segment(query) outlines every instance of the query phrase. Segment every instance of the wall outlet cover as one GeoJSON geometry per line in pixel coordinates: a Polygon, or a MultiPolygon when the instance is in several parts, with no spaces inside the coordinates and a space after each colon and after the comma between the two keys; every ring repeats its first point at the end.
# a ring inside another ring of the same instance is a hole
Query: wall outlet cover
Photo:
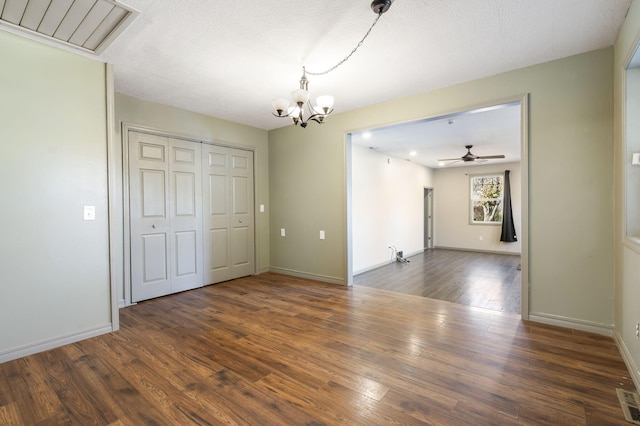
{"type": "Polygon", "coordinates": [[[92,221],[96,219],[96,210],[95,206],[84,206],[83,217],[85,221],[92,221]]]}

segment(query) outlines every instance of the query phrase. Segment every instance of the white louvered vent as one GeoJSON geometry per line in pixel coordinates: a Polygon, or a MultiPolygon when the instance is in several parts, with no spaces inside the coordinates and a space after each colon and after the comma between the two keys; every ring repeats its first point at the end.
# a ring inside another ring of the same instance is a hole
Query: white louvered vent
{"type": "Polygon", "coordinates": [[[120,3],[110,0],[0,0],[0,25],[16,32],[66,45],[92,54],[99,55],[133,20],[137,16],[138,12],[120,3]]]}

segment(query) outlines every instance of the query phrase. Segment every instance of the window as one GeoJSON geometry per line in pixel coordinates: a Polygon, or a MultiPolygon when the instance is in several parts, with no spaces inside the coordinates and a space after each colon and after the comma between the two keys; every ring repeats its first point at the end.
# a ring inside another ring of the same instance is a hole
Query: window
{"type": "MultiPolygon", "coordinates": [[[[640,243],[640,165],[635,161],[634,154],[640,154],[640,130],[637,124],[637,117],[640,112],[640,67],[636,68],[631,68],[626,71],[626,154],[624,158],[626,195],[625,199],[626,219],[626,235],[628,239],[636,243],[640,243]]],[[[638,56],[639,52],[634,55],[638,56]]]]}
{"type": "Polygon", "coordinates": [[[503,194],[503,175],[482,175],[470,176],[470,224],[499,224],[502,222],[503,194]]]}

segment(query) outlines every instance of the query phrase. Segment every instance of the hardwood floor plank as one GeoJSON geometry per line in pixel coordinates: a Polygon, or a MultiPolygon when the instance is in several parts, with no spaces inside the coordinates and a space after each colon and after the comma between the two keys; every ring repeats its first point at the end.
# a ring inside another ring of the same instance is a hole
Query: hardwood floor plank
{"type": "Polygon", "coordinates": [[[0,424],[137,425],[145,424],[308,425],[425,425],[555,425],[560,424],[625,425],[615,391],[617,387],[632,390],[634,386],[612,338],[520,320],[518,315],[363,286],[345,287],[274,274],[263,274],[152,300],[121,310],[121,331],[90,339],[0,365],[0,424]]]}
{"type": "Polygon", "coordinates": [[[46,420],[55,417],[56,413],[63,411],[63,407],[55,392],[47,385],[41,364],[36,361],[36,357],[30,357],[21,359],[8,369],[5,372],[7,379],[11,379],[12,387],[6,392],[0,392],[3,396],[2,399],[8,401],[12,401],[12,405],[19,410],[25,423],[34,423],[46,420]],[[26,412],[24,408],[29,408],[26,412]]]}
{"type": "Polygon", "coordinates": [[[16,425],[25,423],[23,419],[19,413],[19,409],[16,403],[8,403],[0,406],[0,424],[5,425],[16,425]]]}
{"type": "Polygon", "coordinates": [[[46,358],[45,364],[48,383],[57,395],[72,423],[77,424],[89,424],[93,423],[104,424],[110,423],[118,419],[112,407],[104,403],[83,375],[80,366],[67,356],[64,348],[59,348],[44,353],[42,357],[46,358]]]}

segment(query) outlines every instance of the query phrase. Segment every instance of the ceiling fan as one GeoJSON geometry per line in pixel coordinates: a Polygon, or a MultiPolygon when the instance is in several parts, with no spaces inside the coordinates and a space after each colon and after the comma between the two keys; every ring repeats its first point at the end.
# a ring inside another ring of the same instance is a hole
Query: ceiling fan
{"type": "Polygon", "coordinates": [[[503,155],[499,155],[479,156],[471,153],[470,149],[474,146],[472,145],[466,145],[467,153],[461,157],[457,158],[447,159],[439,159],[438,162],[450,162],[445,165],[452,164],[459,161],[468,162],[485,162],[490,159],[501,159],[506,157],[503,155]]]}

